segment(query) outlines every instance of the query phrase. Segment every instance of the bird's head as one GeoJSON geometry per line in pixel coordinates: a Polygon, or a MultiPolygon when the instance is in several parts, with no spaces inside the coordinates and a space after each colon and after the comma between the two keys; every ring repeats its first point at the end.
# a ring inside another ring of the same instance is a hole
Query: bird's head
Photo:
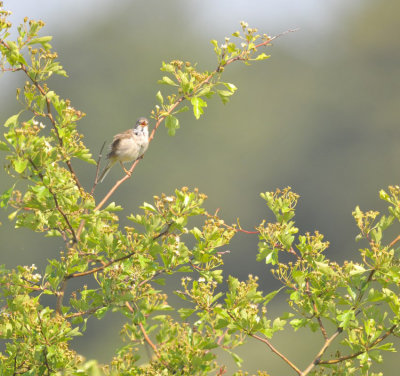
{"type": "Polygon", "coordinates": [[[149,123],[147,118],[143,117],[141,117],[137,120],[135,128],[143,128],[147,127],[149,123]]]}

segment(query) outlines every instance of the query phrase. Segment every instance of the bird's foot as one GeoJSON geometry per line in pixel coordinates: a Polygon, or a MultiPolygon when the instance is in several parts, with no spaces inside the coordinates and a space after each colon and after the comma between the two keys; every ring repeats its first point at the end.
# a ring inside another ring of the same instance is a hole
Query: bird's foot
{"type": "Polygon", "coordinates": [[[130,171],[125,168],[124,169],[124,170],[127,176],[128,174],[129,178],[132,174],[130,171]]]}

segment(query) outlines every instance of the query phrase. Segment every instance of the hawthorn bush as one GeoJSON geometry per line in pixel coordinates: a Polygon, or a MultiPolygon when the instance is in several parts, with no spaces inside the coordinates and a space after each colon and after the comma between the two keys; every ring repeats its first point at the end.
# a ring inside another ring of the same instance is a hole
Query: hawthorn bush
{"type": "MultiPolygon", "coordinates": [[[[384,240],[384,231],[390,226],[400,226],[400,187],[396,186],[380,192],[380,198],[388,203],[388,215],[355,209],[353,214],[360,231],[358,238],[367,240],[368,247],[360,250],[362,263],[348,261],[340,265],[327,259],[323,254],[329,245],[319,232],[300,234],[293,219],[299,196],[288,188],[260,194],[262,199],[275,216],[275,222],[263,222],[252,231],[246,231],[236,224],[231,225],[203,208],[206,195],[184,187],[171,194],[160,194],[129,217],[131,225],[121,229],[117,212],[122,208],[109,200],[119,186],[128,180],[141,159],[133,162],[128,173],[115,184],[98,203],[94,197],[97,182],[89,189],[83,187],[73,163],[78,158],[99,173],[99,160],[95,161],[85,145],[77,124],[84,114],[54,92],[47,83],[53,74],[67,76],[50,44],[51,36],[39,36],[44,22],[26,19],[18,27],[18,39],[10,40],[8,12],[0,5],[0,46],[2,71],[25,75],[26,83],[16,94],[22,110],[4,122],[4,138],[0,144],[6,160],[5,170],[15,183],[0,196],[0,206],[8,210],[16,228],[24,227],[47,236],[60,238],[63,250],[49,261],[42,276],[34,266],[18,266],[15,270],[0,269],[0,335],[2,339],[0,375],[223,375],[229,371],[216,355],[216,349],[222,349],[231,354],[240,368],[242,360],[234,351],[251,337],[281,358],[293,375],[379,375],[369,370],[374,363],[378,369],[384,351],[396,351],[390,339],[399,335],[400,304],[399,293],[400,269],[397,244],[400,236],[390,242],[384,240]],[[111,364],[103,365],[85,359],[70,348],[69,341],[85,332],[86,322],[91,317],[101,318],[109,311],[122,313],[126,318],[121,332],[126,344],[117,350],[111,364]],[[222,270],[226,247],[237,233],[243,231],[259,238],[257,260],[266,263],[281,285],[279,289],[265,293],[258,288],[257,277],[250,275],[245,282],[231,276],[224,281],[222,270]],[[307,328],[324,343],[316,353],[303,352],[309,364],[303,370],[273,345],[273,335],[289,326],[295,329],[307,328]],[[173,292],[185,302],[184,308],[172,305],[163,285],[165,275],[182,274],[181,287],[173,292]],[[288,308],[277,317],[270,317],[266,308],[277,294],[287,294],[288,308]],[[94,288],[88,288],[84,283],[75,291],[66,295],[67,284],[74,279],[79,281],[91,277],[94,288]],[[151,349],[151,358],[139,362],[142,347],[151,349]],[[290,255],[291,261],[281,262],[283,253],[290,255]],[[193,218],[202,226],[192,226],[193,218]],[[225,281],[228,288],[224,291],[221,286],[225,281]]],[[[261,49],[269,46],[276,37],[260,34],[242,21],[241,29],[223,42],[212,41],[217,61],[215,71],[198,71],[196,64],[176,60],[162,64],[160,84],[168,86],[156,94],[157,103],[150,115],[154,126],[149,137],[151,142],[163,121],[171,137],[179,128],[179,113],[191,109],[197,119],[201,117],[211,96],[217,94],[225,104],[237,89],[234,84],[222,81],[224,70],[232,63],[249,63],[269,58],[261,49]]],[[[259,371],[258,375],[268,375],[267,370],[259,371]]]]}

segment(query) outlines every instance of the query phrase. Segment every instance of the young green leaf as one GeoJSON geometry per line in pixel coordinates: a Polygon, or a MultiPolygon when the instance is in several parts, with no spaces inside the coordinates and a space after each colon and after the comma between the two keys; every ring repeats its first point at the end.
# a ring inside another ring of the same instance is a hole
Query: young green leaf
{"type": "Polygon", "coordinates": [[[178,86],[172,79],[167,76],[163,76],[163,78],[157,82],[160,84],[165,84],[173,86],[178,86]]]}
{"type": "Polygon", "coordinates": [[[160,103],[161,104],[165,103],[164,102],[164,100],[161,92],[159,90],[156,95],[156,97],[160,103]]]}
{"type": "Polygon", "coordinates": [[[165,125],[168,130],[168,132],[170,136],[174,136],[176,132],[177,129],[179,129],[179,121],[176,117],[172,115],[168,115],[165,120],[165,125]]]}
{"type": "Polygon", "coordinates": [[[199,119],[200,117],[204,112],[203,107],[207,107],[207,103],[201,98],[197,97],[193,97],[192,99],[191,97],[191,103],[193,107],[194,117],[195,115],[196,119],[199,119]]]}

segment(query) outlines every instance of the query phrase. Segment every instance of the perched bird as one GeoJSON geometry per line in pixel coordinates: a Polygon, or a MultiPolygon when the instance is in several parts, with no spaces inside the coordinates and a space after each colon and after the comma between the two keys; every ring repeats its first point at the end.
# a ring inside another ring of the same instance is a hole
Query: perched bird
{"type": "Polygon", "coordinates": [[[107,165],[98,180],[102,182],[109,171],[116,162],[120,162],[121,166],[128,175],[131,173],[123,166],[124,162],[134,161],[142,156],[147,149],[149,141],[148,122],[146,118],[142,117],[137,120],[135,127],[124,132],[114,136],[110,149],[111,149],[107,156],[108,160],[109,160],[107,165]]]}

